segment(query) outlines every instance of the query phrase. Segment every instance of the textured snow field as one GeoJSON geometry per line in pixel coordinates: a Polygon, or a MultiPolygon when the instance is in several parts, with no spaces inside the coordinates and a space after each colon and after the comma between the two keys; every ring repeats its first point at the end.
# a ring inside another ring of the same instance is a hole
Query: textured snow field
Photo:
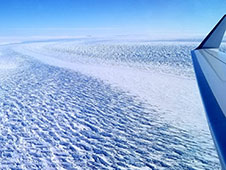
{"type": "Polygon", "coordinates": [[[31,43],[23,43],[15,45],[5,45],[0,47],[0,158],[0,169],[144,169],[219,169],[220,167],[216,152],[206,122],[191,63],[190,52],[197,44],[190,42],[127,42],[107,41],[88,39],[79,39],[79,40],[31,43]]]}

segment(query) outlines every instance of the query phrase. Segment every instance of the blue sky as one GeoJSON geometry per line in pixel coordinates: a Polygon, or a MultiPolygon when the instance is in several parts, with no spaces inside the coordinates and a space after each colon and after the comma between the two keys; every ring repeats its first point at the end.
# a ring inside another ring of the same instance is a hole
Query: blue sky
{"type": "Polygon", "coordinates": [[[149,35],[155,37],[162,37],[167,36],[171,37],[196,36],[207,34],[216,23],[226,12],[226,0],[0,0],[0,36],[70,36],[91,35],[95,36],[104,35],[149,35]]]}

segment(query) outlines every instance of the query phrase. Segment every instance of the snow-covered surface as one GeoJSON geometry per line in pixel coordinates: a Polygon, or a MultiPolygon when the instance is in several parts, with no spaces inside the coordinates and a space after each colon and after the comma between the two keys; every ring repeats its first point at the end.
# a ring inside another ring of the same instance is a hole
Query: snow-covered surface
{"type": "Polygon", "coordinates": [[[184,169],[220,169],[219,162],[208,128],[194,75],[189,51],[198,44],[191,42],[168,42],[116,41],[93,39],[80,39],[68,41],[44,42],[8,45],[2,46],[0,50],[0,70],[4,70],[0,80],[0,113],[0,168],[43,169],[184,169]]]}
{"type": "Polygon", "coordinates": [[[140,43],[136,44],[132,43],[117,43],[97,41],[84,41],[80,40],[77,42],[57,42],[28,44],[14,48],[15,51],[31,56],[47,64],[70,69],[105,81],[106,82],[132,94],[140,98],[153,106],[158,106],[161,102],[161,110],[168,113],[167,121],[172,120],[172,123],[187,125],[192,127],[197,126],[205,126],[201,128],[206,128],[205,124],[200,124],[200,120],[203,120],[202,107],[201,101],[198,92],[191,63],[190,50],[196,46],[193,44],[180,43],[176,42],[165,43],[161,42],[153,43],[140,43]],[[202,114],[197,114],[198,112],[202,114]]]}

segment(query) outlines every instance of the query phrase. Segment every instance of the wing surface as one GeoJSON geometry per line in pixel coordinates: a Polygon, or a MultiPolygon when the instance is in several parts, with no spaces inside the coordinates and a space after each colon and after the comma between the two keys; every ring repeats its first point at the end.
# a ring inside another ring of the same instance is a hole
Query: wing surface
{"type": "Polygon", "coordinates": [[[219,47],[223,38],[225,32],[226,26],[226,16],[225,14],[218,23],[197,48],[191,52],[192,56],[193,63],[198,84],[201,95],[206,112],[206,115],[212,136],[216,147],[221,164],[223,169],[226,169],[226,54],[219,51],[219,47]]]}

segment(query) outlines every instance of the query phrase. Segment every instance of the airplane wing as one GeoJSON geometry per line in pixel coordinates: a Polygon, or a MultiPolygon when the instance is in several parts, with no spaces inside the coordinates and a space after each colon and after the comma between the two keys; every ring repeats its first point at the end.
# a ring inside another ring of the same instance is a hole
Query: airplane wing
{"type": "Polygon", "coordinates": [[[197,81],[202,98],[204,106],[206,111],[206,115],[211,133],[215,144],[222,167],[222,169],[226,169],[226,53],[219,52],[219,47],[222,41],[225,32],[226,26],[226,16],[225,14],[213,29],[196,49],[191,52],[194,67],[197,81]]]}

